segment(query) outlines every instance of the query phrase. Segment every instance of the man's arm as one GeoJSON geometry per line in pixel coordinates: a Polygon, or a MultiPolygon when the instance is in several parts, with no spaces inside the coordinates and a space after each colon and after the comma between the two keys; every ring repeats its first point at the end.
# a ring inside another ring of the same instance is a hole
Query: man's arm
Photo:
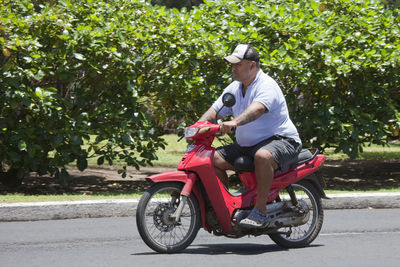
{"type": "Polygon", "coordinates": [[[255,120],[258,118],[268,110],[266,108],[262,103],[258,102],[254,102],[250,105],[236,118],[232,121],[235,121],[237,125],[235,126],[238,126],[246,124],[255,120]]]}
{"type": "Polygon", "coordinates": [[[255,120],[258,118],[267,111],[267,109],[262,103],[258,102],[254,102],[246,108],[239,116],[232,120],[227,122],[224,122],[221,127],[221,132],[222,134],[229,133],[233,130],[231,129],[234,128],[238,126],[246,124],[255,120]]]}
{"type": "MultiPolygon", "coordinates": [[[[200,121],[208,121],[212,123],[216,123],[216,110],[212,107],[210,107],[201,117],[199,120],[200,121]]],[[[220,114],[219,116],[218,114],[218,118],[221,118],[220,114]]]]}

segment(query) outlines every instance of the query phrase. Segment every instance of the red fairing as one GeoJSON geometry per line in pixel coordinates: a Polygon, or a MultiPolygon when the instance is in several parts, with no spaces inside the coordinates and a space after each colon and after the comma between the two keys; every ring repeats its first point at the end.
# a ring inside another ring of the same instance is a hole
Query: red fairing
{"type": "Polygon", "coordinates": [[[274,177],[274,180],[269,193],[268,201],[273,201],[278,195],[280,190],[310,175],[318,170],[323,164],[325,160],[325,155],[317,155],[314,159],[293,169],[288,170],[288,171],[278,175],[274,177]]]}
{"type": "Polygon", "coordinates": [[[190,129],[197,128],[199,129],[197,133],[193,136],[186,137],[186,139],[196,141],[197,144],[203,144],[207,146],[211,146],[216,134],[218,133],[220,129],[220,125],[216,124],[213,124],[207,121],[199,121],[192,125],[186,128],[186,129],[190,129]]]}
{"type": "Polygon", "coordinates": [[[231,216],[234,210],[231,205],[226,206],[226,201],[228,201],[228,196],[229,194],[216,176],[212,162],[213,156],[214,158],[215,149],[211,147],[207,147],[206,145],[199,145],[185,158],[184,156],[177,169],[184,169],[188,171],[197,173],[202,182],[203,185],[208,193],[208,197],[215,211],[216,215],[224,230],[227,232],[231,231],[231,216]]]}

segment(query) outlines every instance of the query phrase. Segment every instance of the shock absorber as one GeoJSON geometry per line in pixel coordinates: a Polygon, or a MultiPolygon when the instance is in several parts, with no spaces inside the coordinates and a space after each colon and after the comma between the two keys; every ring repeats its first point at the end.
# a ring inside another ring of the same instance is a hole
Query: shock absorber
{"type": "Polygon", "coordinates": [[[294,206],[296,207],[298,205],[298,201],[296,196],[294,192],[293,186],[291,185],[290,185],[286,188],[288,192],[291,199],[291,201],[293,205],[294,206]]]}

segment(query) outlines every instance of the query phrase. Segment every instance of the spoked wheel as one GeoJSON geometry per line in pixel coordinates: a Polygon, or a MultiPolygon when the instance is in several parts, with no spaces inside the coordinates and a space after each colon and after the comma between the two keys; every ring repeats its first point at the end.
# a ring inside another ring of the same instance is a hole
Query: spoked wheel
{"type": "Polygon", "coordinates": [[[152,249],[161,253],[174,253],[182,250],[189,246],[196,236],[201,224],[200,216],[200,209],[196,198],[192,194],[188,199],[182,211],[180,219],[177,223],[173,215],[181,200],[180,193],[183,185],[181,183],[169,182],[164,183],[156,183],[144,193],[139,202],[136,215],[137,225],[140,235],[146,244],[152,249]]]}
{"type": "MultiPolygon", "coordinates": [[[[308,221],[304,224],[297,226],[280,228],[278,233],[270,234],[270,238],[277,244],[282,247],[289,248],[295,248],[304,247],[308,245],[316,238],[320,231],[323,223],[323,213],[320,195],[318,193],[315,188],[310,182],[302,180],[302,181],[292,185],[295,193],[298,200],[302,200],[307,204],[309,211],[308,221]]],[[[290,197],[289,194],[280,194],[281,201],[290,201],[290,197]]]]}

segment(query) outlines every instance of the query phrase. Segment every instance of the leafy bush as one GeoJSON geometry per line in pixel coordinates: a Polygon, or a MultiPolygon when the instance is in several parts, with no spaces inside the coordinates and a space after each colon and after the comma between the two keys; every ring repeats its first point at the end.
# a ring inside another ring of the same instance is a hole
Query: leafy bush
{"type": "Polygon", "coordinates": [[[292,117],[301,133],[305,146],[312,145],[320,148],[333,147],[355,156],[366,142],[384,144],[393,130],[400,129],[399,112],[399,71],[400,67],[399,18],[397,8],[387,9],[378,1],[344,0],[325,1],[265,0],[239,1],[227,0],[209,1],[188,11],[152,6],[148,1],[130,0],[88,1],[66,0],[40,1],[12,1],[0,6],[0,43],[2,51],[0,58],[1,75],[0,80],[0,161],[17,170],[21,178],[27,171],[35,171],[40,174],[49,172],[65,178],[65,165],[76,160],[78,169],[86,169],[88,157],[99,156],[99,165],[121,157],[129,165],[138,166],[148,164],[155,158],[154,151],[163,144],[157,126],[172,119],[194,122],[206,110],[229,82],[230,70],[223,58],[237,43],[250,43],[259,50],[263,69],[279,81],[286,95],[292,117]]]}
{"type": "Polygon", "coordinates": [[[186,122],[194,121],[204,112],[228,82],[229,72],[222,59],[237,43],[252,43],[261,53],[262,68],[279,81],[287,97],[292,117],[300,131],[305,146],[313,145],[323,149],[327,147],[333,147],[355,157],[362,149],[362,145],[368,143],[385,144],[392,133],[390,127],[400,129],[400,123],[398,119],[399,101],[399,24],[398,9],[388,10],[378,1],[346,1],[342,0],[328,1],[240,1],[221,0],[207,3],[185,14],[173,11],[166,16],[157,14],[168,21],[162,21],[154,34],[161,43],[157,43],[153,48],[161,47],[163,56],[155,58],[158,64],[169,67],[162,69],[155,84],[150,77],[145,77],[145,87],[154,88],[159,84],[165,87],[160,91],[155,92],[163,105],[156,108],[164,111],[166,117],[179,114],[186,114],[186,122]],[[188,113],[188,104],[191,109],[188,113]]]}
{"type": "Polygon", "coordinates": [[[141,16],[137,11],[136,4],[132,4],[132,13],[126,15],[121,5],[95,1],[87,1],[83,4],[79,1],[12,1],[6,6],[1,6],[1,42],[3,54],[1,59],[0,122],[0,161],[17,170],[19,179],[30,170],[43,174],[48,172],[63,178],[67,178],[66,164],[76,161],[77,169],[84,170],[87,166],[87,158],[97,156],[100,165],[107,161],[110,165],[115,158],[126,160],[126,164],[136,166],[149,164],[155,157],[154,153],[163,143],[159,136],[155,123],[147,113],[146,100],[140,97],[134,85],[139,74],[137,65],[142,59],[135,46],[142,45],[129,21],[141,16]]]}

